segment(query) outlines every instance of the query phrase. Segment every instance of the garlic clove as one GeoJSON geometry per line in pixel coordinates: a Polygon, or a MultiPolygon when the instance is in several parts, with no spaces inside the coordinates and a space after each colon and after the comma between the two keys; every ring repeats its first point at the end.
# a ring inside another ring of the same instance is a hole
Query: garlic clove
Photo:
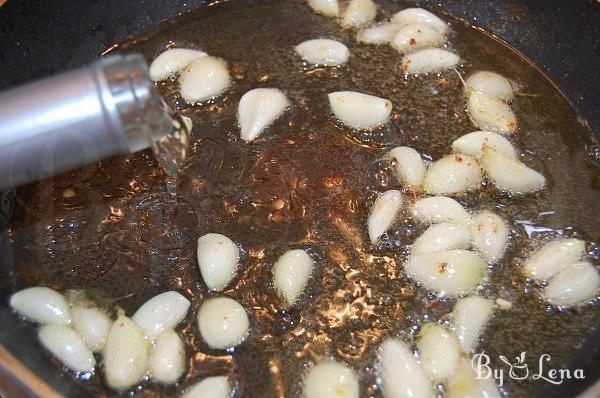
{"type": "Polygon", "coordinates": [[[335,66],[341,65],[347,62],[349,55],[349,50],[343,43],[329,39],[314,39],[303,42],[295,47],[296,53],[303,59],[309,63],[314,65],[335,66]]]}
{"type": "Polygon", "coordinates": [[[420,155],[415,149],[408,147],[396,147],[388,153],[387,158],[391,160],[395,163],[395,168],[396,174],[402,183],[408,185],[411,189],[416,190],[420,188],[423,182],[427,168],[420,155]]]}
{"type": "Polygon", "coordinates": [[[440,159],[431,164],[425,175],[423,186],[425,192],[431,194],[453,194],[465,192],[478,188],[481,182],[482,176],[481,170],[477,161],[471,156],[460,154],[453,154],[440,159]]]}
{"type": "Polygon", "coordinates": [[[67,324],[71,322],[70,308],[66,300],[63,295],[47,287],[30,287],[22,290],[13,294],[10,299],[10,306],[21,315],[32,321],[44,324],[48,323],[67,324]]]}
{"type": "Polygon", "coordinates": [[[308,0],[309,6],[315,11],[324,15],[332,17],[339,17],[339,9],[338,0],[308,0]]]}
{"type": "Polygon", "coordinates": [[[479,92],[472,92],[468,94],[467,108],[470,119],[474,125],[481,129],[506,134],[510,134],[515,132],[517,128],[517,120],[515,115],[508,104],[503,100],[496,97],[479,92]]]}
{"type": "Polygon", "coordinates": [[[368,221],[368,230],[370,241],[374,244],[378,241],[382,234],[388,230],[394,221],[402,203],[402,197],[400,192],[396,190],[390,190],[383,193],[378,197],[373,206],[368,221]]]}
{"type": "Polygon", "coordinates": [[[244,141],[249,142],[258,137],[262,132],[266,128],[283,113],[289,105],[288,100],[281,90],[273,88],[260,88],[248,91],[242,97],[239,103],[238,112],[238,116],[240,128],[240,136],[244,141]]]}
{"type": "Polygon", "coordinates": [[[493,313],[494,301],[492,300],[477,296],[472,296],[459,299],[455,305],[452,315],[454,330],[458,337],[464,351],[468,354],[474,352],[479,342],[480,334],[491,317],[493,313]]]}
{"type": "Polygon", "coordinates": [[[454,199],[444,196],[434,196],[420,199],[412,206],[412,217],[421,222],[421,223],[430,224],[449,222],[462,225],[464,226],[469,224],[471,220],[471,217],[467,211],[454,199]]]}
{"type": "Polygon", "coordinates": [[[487,271],[487,264],[475,253],[467,250],[456,249],[440,252],[420,254],[415,254],[410,256],[405,266],[408,276],[412,278],[421,284],[427,289],[436,291],[440,295],[456,296],[473,292],[482,281],[487,271]]]}
{"type": "Polygon", "coordinates": [[[449,223],[441,223],[430,226],[414,243],[411,251],[413,254],[430,253],[454,249],[466,249],[470,246],[471,236],[469,230],[462,225],[449,223]]]}
{"type": "Polygon", "coordinates": [[[95,352],[101,352],[105,345],[107,335],[112,325],[112,321],[105,312],[97,308],[93,307],[88,308],[79,306],[75,306],[71,308],[72,328],[78,333],[89,349],[95,352]]]}
{"type": "Polygon", "coordinates": [[[345,125],[352,128],[361,129],[372,129],[388,122],[392,108],[392,104],[389,100],[361,93],[349,91],[332,92],[328,96],[331,108],[336,117],[345,125]]]}
{"type": "Polygon", "coordinates": [[[569,265],[577,262],[585,253],[585,241],[577,239],[559,239],[554,241],[547,243],[533,253],[524,263],[523,271],[527,276],[539,281],[548,280],[555,274],[563,270],[569,265]]]}
{"type": "Polygon", "coordinates": [[[311,276],[314,265],[312,258],[303,250],[297,249],[288,251],[279,258],[275,264],[273,269],[274,285],[279,294],[284,298],[289,305],[293,305],[298,299],[304,290],[311,276]]]}
{"type": "Polygon", "coordinates": [[[207,56],[205,52],[196,50],[179,48],[173,48],[167,50],[154,59],[149,68],[149,74],[151,79],[156,82],[166,79],[182,70],[192,61],[199,58],[207,56]]]}
{"type": "Polygon", "coordinates": [[[568,266],[560,271],[552,278],[542,294],[545,300],[553,304],[561,306],[572,306],[595,298],[600,288],[600,276],[596,267],[588,262],[579,262],[568,266]]]}
{"type": "Polygon", "coordinates": [[[202,338],[212,349],[227,349],[241,344],[246,338],[249,332],[250,323],[245,310],[238,302],[232,299],[224,297],[218,297],[205,300],[202,304],[197,315],[197,321],[202,338]]]}
{"type": "Polygon", "coordinates": [[[443,33],[447,32],[449,28],[448,24],[434,14],[422,8],[405,8],[392,16],[391,22],[402,26],[417,23],[425,24],[443,33]]]}
{"type": "Polygon", "coordinates": [[[202,278],[209,289],[219,291],[224,289],[232,280],[237,270],[240,256],[238,248],[233,241],[223,234],[210,233],[202,236],[197,240],[197,258],[202,278]]]}
{"type": "Polygon", "coordinates": [[[183,99],[188,103],[192,104],[214,98],[223,93],[231,84],[231,78],[225,61],[219,58],[208,56],[195,59],[188,64],[181,74],[179,81],[180,83],[180,92],[183,99]]]}
{"type": "Polygon", "coordinates": [[[161,383],[172,384],[178,381],[185,371],[186,361],[184,344],[179,335],[172,329],[168,329],[161,333],[155,340],[149,362],[149,373],[153,379],[161,383]]]}
{"type": "Polygon", "coordinates": [[[506,248],[508,241],[508,227],[502,218],[492,212],[484,211],[475,215],[471,229],[471,233],[473,245],[483,259],[490,263],[498,261],[502,256],[506,248]]]}
{"type": "Polygon", "coordinates": [[[189,300],[176,291],[169,291],[153,297],[144,303],[136,312],[132,317],[133,321],[141,327],[146,337],[150,340],[154,339],[165,330],[172,329],[180,323],[185,317],[190,306],[189,300]]]}
{"type": "Polygon", "coordinates": [[[470,76],[466,81],[466,90],[468,95],[472,92],[479,92],[485,94],[504,100],[511,100],[513,96],[513,90],[510,81],[503,76],[493,72],[487,71],[479,71],[470,76]]]}
{"type": "Polygon", "coordinates": [[[518,160],[506,158],[494,151],[486,151],[481,158],[480,163],[485,172],[493,184],[500,190],[516,194],[522,194],[534,192],[543,189],[546,184],[545,176],[530,168],[518,160]]]}
{"type": "Polygon", "coordinates": [[[452,52],[443,49],[435,48],[427,48],[405,55],[402,59],[402,68],[405,73],[414,75],[428,73],[439,72],[453,68],[460,62],[460,57],[452,52]]]}
{"type": "Polygon", "coordinates": [[[375,44],[382,44],[390,42],[398,30],[399,30],[400,26],[395,24],[389,23],[383,23],[371,26],[360,31],[357,36],[357,40],[362,43],[375,44]]]}
{"type": "Polygon", "coordinates": [[[486,151],[495,151],[500,155],[508,159],[516,159],[517,155],[515,150],[511,143],[503,136],[497,133],[484,131],[477,131],[475,132],[469,133],[457,139],[452,143],[452,147],[455,152],[461,153],[472,156],[479,159],[486,151]]]}
{"type": "Polygon", "coordinates": [[[93,372],[96,364],[93,354],[80,337],[74,330],[67,326],[59,324],[46,324],[39,329],[38,336],[43,346],[47,349],[67,367],[77,372],[93,372]]]}
{"type": "Polygon", "coordinates": [[[305,378],[304,385],[304,396],[307,398],[359,398],[359,382],[353,370],[343,364],[329,360],[321,363],[311,368],[305,378]]]}
{"type": "Polygon", "coordinates": [[[440,382],[446,379],[452,375],[459,362],[462,353],[462,349],[459,340],[453,331],[441,325],[433,323],[426,323],[422,327],[418,335],[417,346],[421,365],[427,374],[434,380],[440,382]]]}
{"type": "Polygon", "coordinates": [[[186,390],[182,398],[231,398],[232,392],[227,376],[216,376],[205,378],[199,382],[196,383],[186,390]]]}
{"type": "Polygon", "coordinates": [[[354,27],[362,25],[369,22],[375,18],[377,13],[377,5],[371,0],[350,0],[346,7],[342,21],[342,25],[346,27],[354,27]]]}
{"type": "Polygon", "coordinates": [[[449,378],[445,384],[445,398],[503,398],[494,380],[494,377],[490,377],[478,379],[476,374],[469,359],[463,358],[460,361],[452,377],[449,378]]]}
{"type": "Polygon", "coordinates": [[[401,53],[405,53],[429,47],[434,47],[442,43],[446,40],[444,34],[434,28],[422,23],[416,23],[414,24],[404,25],[397,30],[391,41],[392,46],[401,53]]]}

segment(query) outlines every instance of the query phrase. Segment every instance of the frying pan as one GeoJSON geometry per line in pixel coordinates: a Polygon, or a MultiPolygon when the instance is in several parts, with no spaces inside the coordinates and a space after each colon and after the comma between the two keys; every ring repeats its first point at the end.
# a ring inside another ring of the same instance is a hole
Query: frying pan
{"type": "MultiPolygon", "coordinates": [[[[112,44],[152,29],[162,21],[188,9],[206,6],[209,2],[202,0],[142,0],[125,2],[116,0],[63,2],[7,0],[0,8],[0,88],[6,88],[19,83],[86,64],[98,56],[112,44]]],[[[448,0],[444,1],[423,1],[418,4],[434,11],[444,10],[473,23],[504,40],[531,59],[561,90],[582,115],[581,123],[589,123],[596,136],[600,138],[600,50],[600,3],[592,0],[506,0],[489,1],[468,0],[448,0]]],[[[37,337],[32,329],[23,329],[10,313],[7,303],[8,289],[6,280],[19,253],[13,252],[9,243],[7,226],[14,208],[14,192],[0,192],[0,266],[3,276],[0,281],[0,375],[0,388],[10,396],[81,396],[85,393],[55,366],[48,357],[30,343],[37,337]]],[[[581,348],[571,368],[583,368],[586,376],[584,380],[571,380],[542,392],[541,396],[600,396],[600,329],[588,347],[581,348]]]]}

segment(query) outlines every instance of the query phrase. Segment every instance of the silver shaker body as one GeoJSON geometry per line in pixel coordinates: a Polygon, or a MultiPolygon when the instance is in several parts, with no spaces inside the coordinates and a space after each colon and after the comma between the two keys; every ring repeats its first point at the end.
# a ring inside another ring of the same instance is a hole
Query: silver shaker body
{"type": "Polygon", "coordinates": [[[166,112],[153,84],[149,77],[145,61],[141,55],[115,55],[99,59],[88,67],[51,77],[9,90],[0,94],[0,189],[26,183],[99,161],[112,156],[134,152],[150,147],[151,143],[170,133],[172,128],[171,120],[166,112]]]}

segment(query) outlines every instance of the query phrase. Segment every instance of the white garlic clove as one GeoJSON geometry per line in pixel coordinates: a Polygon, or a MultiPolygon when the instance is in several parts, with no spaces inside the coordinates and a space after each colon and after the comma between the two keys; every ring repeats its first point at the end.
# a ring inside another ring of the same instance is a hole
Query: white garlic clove
{"type": "Polygon", "coordinates": [[[453,324],[454,330],[458,337],[463,349],[467,353],[472,353],[478,346],[480,334],[491,317],[493,312],[494,302],[493,300],[475,296],[463,298],[458,300],[452,313],[453,324]]]}
{"type": "Polygon", "coordinates": [[[242,97],[239,103],[238,112],[238,116],[240,128],[240,136],[244,141],[249,142],[258,137],[262,132],[266,128],[283,113],[289,105],[288,100],[281,90],[273,88],[260,88],[248,91],[242,97]]]}
{"type": "Polygon", "coordinates": [[[486,151],[480,160],[481,166],[493,184],[500,190],[516,194],[522,194],[534,192],[543,189],[546,183],[545,177],[538,172],[530,168],[518,160],[506,158],[494,151],[486,151]]]}
{"type": "Polygon", "coordinates": [[[213,377],[208,377],[196,383],[188,389],[187,389],[182,398],[231,398],[232,393],[227,376],[215,376],[213,377]]]}
{"type": "Polygon", "coordinates": [[[480,185],[482,177],[481,169],[476,159],[470,156],[462,154],[454,154],[441,158],[430,165],[425,175],[423,186],[425,192],[431,194],[454,194],[464,192],[478,188],[480,185]]]}
{"type": "Polygon", "coordinates": [[[145,377],[149,362],[150,350],[150,345],[144,334],[143,330],[132,320],[124,315],[120,315],[113,324],[107,336],[104,352],[104,364],[106,377],[106,381],[109,387],[116,390],[124,390],[133,386],[141,382],[145,377]]]}
{"type": "Polygon", "coordinates": [[[405,343],[397,339],[387,339],[381,345],[378,352],[378,369],[381,380],[381,387],[385,398],[433,398],[436,396],[432,382],[420,365],[410,349],[405,343]]]}
{"type": "Polygon", "coordinates": [[[418,335],[417,346],[421,365],[427,374],[434,380],[440,382],[451,376],[458,364],[462,353],[462,349],[459,340],[453,331],[441,325],[433,323],[426,323],[422,327],[418,335]]]}
{"type": "Polygon", "coordinates": [[[308,0],[309,6],[315,11],[324,15],[332,17],[339,17],[339,9],[338,0],[308,0]]]}
{"type": "Polygon", "coordinates": [[[231,84],[231,79],[226,62],[221,59],[210,56],[205,56],[191,61],[182,72],[180,78],[180,92],[183,99],[188,103],[192,104],[214,98],[223,93],[231,84]]]}
{"type": "Polygon", "coordinates": [[[416,23],[400,27],[391,41],[392,46],[401,53],[405,53],[429,47],[434,47],[444,42],[445,40],[443,33],[425,24],[416,23]]]}
{"type": "Polygon", "coordinates": [[[333,92],[328,95],[330,105],[333,112],[340,121],[347,126],[358,129],[372,129],[388,122],[392,108],[392,104],[389,100],[361,93],[349,91],[342,91],[340,92],[333,92]]]}
{"type": "Polygon", "coordinates": [[[345,27],[354,27],[362,25],[375,19],[377,12],[377,5],[371,0],[350,0],[345,10],[342,23],[345,27]]]}
{"type": "Polygon", "coordinates": [[[335,66],[341,65],[347,62],[349,55],[349,50],[343,43],[329,39],[312,39],[304,42],[296,46],[295,49],[296,53],[303,59],[309,63],[314,65],[335,66]]]}
{"type": "Polygon", "coordinates": [[[213,349],[227,349],[238,345],[246,339],[249,331],[249,320],[245,310],[238,302],[232,299],[224,297],[218,297],[205,300],[198,311],[197,320],[201,335],[205,342],[213,349]]]}
{"type": "Polygon", "coordinates": [[[99,352],[102,351],[105,345],[106,337],[112,325],[112,321],[105,312],[97,308],[93,307],[88,308],[79,306],[75,306],[71,308],[72,328],[78,333],[89,349],[95,352],[99,352]]]}
{"type": "Polygon", "coordinates": [[[274,285],[279,294],[284,298],[289,305],[293,305],[298,299],[304,290],[311,276],[314,264],[313,259],[303,250],[297,249],[288,251],[281,256],[275,264],[273,269],[274,285]]]}
{"type": "Polygon", "coordinates": [[[32,321],[44,324],[50,323],[61,324],[69,324],[71,320],[69,305],[63,295],[47,287],[30,287],[22,290],[13,294],[10,299],[10,306],[21,315],[32,321]]]}
{"type": "Polygon", "coordinates": [[[471,237],[468,229],[462,225],[449,223],[441,223],[430,226],[414,243],[411,252],[414,254],[429,253],[454,249],[467,249],[470,245],[471,237]]]}
{"type": "Polygon", "coordinates": [[[150,78],[154,81],[161,81],[181,71],[192,61],[199,58],[207,56],[205,52],[196,50],[179,48],[172,48],[174,49],[169,49],[159,55],[151,64],[149,68],[149,72],[150,78]]]}
{"type": "Polygon", "coordinates": [[[185,317],[190,306],[189,300],[176,291],[169,291],[153,297],[144,303],[135,313],[132,318],[142,329],[146,337],[150,340],[152,340],[165,330],[175,328],[185,317]]]}
{"type": "Polygon", "coordinates": [[[487,151],[494,151],[508,159],[516,159],[517,155],[513,145],[503,136],[494,132],[480,131],[469,133],[457,139],[452,143],[452,147],[455,152],[461,153],[479,158],[487,151]]]}
{"type": "Polygon", "coordinates": [[[400,192],[396,190],[390,190],[383,193],[378,197],[373,206],[368,221],[368,230],[370,241],[374,244],[379,240],[380,236],[388,230],[394,221],[402,203],[402,197],[400,192]]]}
{"type": "Polygon", "coordinates": [[[446,22],[445,22],[434,14],[422,8],[405,8],[392,16],[391,22],[402,26],[417,23],[425,24],[443,33],[447,32],[449,28],[446,22]]]}
{"type": "Polygon", "coordinates": [[[395,162],[395,170],[398,177],[401,182],[407,185],[414,190],[419,189],[422,185],[427,168],[420,155],[415,149],[408,147],[396,147],[387,154],[387,158],[395,162]]]}
{"type": "Polygon", "coordinates": [[[466,87],[467,95],[474,91],[482,93],[504,100],[511,100],[513,96],[512,86],[509,80],[503,76],[493,72],[487,71],[482,71],[472,74],[466,81],[466,87]]]}
{"type": "Polygon", "coordinates": [[[311,368],[305,378],[304,383],[304,396],[307,398],[359,398],[359,382],[353,370],[345,365],[334,361],[325,361],[311,368]]]}
{"type": "Polygon", "coordinates": [[[539,281],[548,280],[555,274],[563,270],[569,265],[577,262],[585,253],[585,241],[577,239],[559,239],[546,244],[534,252],[524,263],[523,271],[527,276],[539,281]]]}
{"type": "Polygon", "coordinates": [[[165,384],[171,384],[176,382],[184,374],[186,363],[184,344],[179,335],[172,329],[168,329],[161,333],[155,340],[149,362],[149,373],[154,380],[165,384]]]}
{"type": "Polygon", "coordinates": [[[67,326],[58,324],[48,324],[41,327],[38,333],[38,336],[43,346],[47,349],[63,363],[67,367],[77,372],[93,372],[96,364],[93,354],[80,337],[74,330],[67,326]]]}
{"type": "Polygon", "coordinates": [[[474,125],[483,130],[487,130],[504,134],[510,134],[515,132],[517,128],[517,120],[515,115],[508,104],[503,100],[496,97],[478,92],[472,92],[468,94],[467,108],[470,119],[474,125]]]}
{"type": "Polygon", "coordinates": [[[467,225],[471,222],[471,217],[468,212],[464,209],[462,205],[455,200],[451,198],[443,196],[434,196],[420,199],[412,206],[412,216],[422,223],[429,224],[448,222],[463,225],[467,225]]]}
{"type": "Polygon", "coordinates": [[[405,267],[406,271],[409,277],[413,278],[427,289],[436,291],[440,295],[456,296],[473,292],[482,281],[487,271],[487,264],[475,253],[467,250],[456,249],[432,253],[410,255],[405,267]]]}
{"type": "Polygon", "coordinates": [[[462,358],[454,372],[453,376],[449,378],[445,384],[445,398],[503,398],[494,380],[494,377],[490,377],[478,379],[477,375],[473,369],[472,364],[470,359],[462,358]]]}
{"type": "Polygon", "coordinates": [[[209,289],[219,291],[224,289],[230,282],[234,276],[237,270],[239,261],[239,249],[231,239],[221,234],[211,233],[201,236],[197,241],[197,258],[202,278],[209,289]]]}
{"type": "Polygon", "coordinates": [[[588,262],[580,262],[568,266],[555,275],[544,290],[542,295],[544,299],[553,304],[561,306],[572,306],[595,298],[600,288],[600,276],[596,267],[588,262]]]}
{"type": "Polygon", "coordinates": [[[402,68],[405,73],[410,74],[418,74],[438,72],[453,68],[461,61],[459,56],[449,51],[437,48],[427,48],[405,55],[402,59],[402,68]]]}
{"type": "Polygon", "coordinates": [[[471,226],[471,233],[473,245],[483,259],[490,263],[498,261],[502,256],[506,248],[508,241],[508,227],[502,218],[492,212],[484,211],[477,214],[473,219],[473,223],[471,226]]]}
{"type": "Polygon", "coordinates": [[[375,44],[382,44],[390,42],[398,30],[399,30],[400,26],[395,24],[389,23],[382,23],[364,29],[359,32],[357,36],[357,40],[362,43],[375,44]]]}

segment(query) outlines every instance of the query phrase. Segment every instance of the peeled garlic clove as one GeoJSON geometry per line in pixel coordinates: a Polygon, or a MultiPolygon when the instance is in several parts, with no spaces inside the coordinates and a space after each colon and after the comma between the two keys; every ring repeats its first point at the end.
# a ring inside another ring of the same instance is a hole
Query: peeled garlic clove
{"type": "Polygon", "coordinates": [[[241,132],[240,136],[244,141],[249,142],[258,137],[266,127],[267,127],[285,111],[289,104],[287,99],[281,90],[273,88],[260,88],[249,91],[243,95],[239,103],[238,112],[239,123],[241,132]]]}
{"type": "Polygon", "coordinates": [[[517,155],[515,150],[511,143],[503,136],[494,132],[480,131],[469,133],[457,139],[452,143],[452,147],[455,152],[461,153],[479,158],[486,152],[493,151],[508,159],[516,159],[517,155]]]}
{"type": "Polygon", "coordinates": [[[324,15],[334,17],[339,17],[339,6],[337,0],[308,0],[309,6],[315,11],[324,15]]]}
{"type": "Polygon", "coordinates": [[[344,13],[342,24],[347,27],[353,27],[362,25],[376,18],[377,10],[377,5],[371,0],[350,0],[344,13]]]}
{"type": "Polygon", "coordinates": [[[437,381],[442,381],[451,376],[458,364],[462,353],[461,346],[454,332],[441,325],[433,323],[428,323],[424,325],[419,333],[417,345],[421,365],[427,374],[433,379],[437,381]]]}
{"type": "Polygon", "coordinates": [[[491,263],[499,260],[502,256],[508,242],[508,227],[502,218],[492,212],[484,211],[476,215],[471,226],[471,234],[474,248],[478,251],[482,258],[491,263]]]}
{"type": "Polygon", "coordinates": [[[412,249],[412,254],[430,253],[454,249],[465,249],[469,247],[471,238],[469,231],[467,228],[458,224],[445,223],[431,225],[413,244],[412,249]]]}
{"type": "Polygon", "coordinates": [[[426,289],[433,290],[442,295],[456,296],[473,292],[482,281],[487,271],[487,265],[476,253],[466,250],[457,249],[432,253],[410,255],[405,267],[407,274],[425,287],[426,289]]]}
{"type": "Polygon", "coordinates": [[[155,296],[144,303],[136,312],[132,318],[142,329],[146,337],[150,340],[152,340],[165,330],[172,329],[180,323],[185,317],[190,306],[190,301],[176,291],[170,291],[155,296]]]}
{"type": "Polygon", "coordinates": [[[103,350],[107,335],[112,325],[112,321],[104,311],[93,307],[89,308],[78,306],[71,307],[72,328],[78,333],[89,349],[95,352],[99,352],[103,350]]]}
{"type": "Polygon", "coordinates": [[[400,192],[396,190],[389,190],[380,195],[375,202],[368,219],[368,232],[371,243],[375,244],[379,239],[381,235],[387,231],[392,224],[399,210],[402,203],[402,197],[400,192]]]}
{"type": "Polygon", "coordinates": [[[172,329],[168,329],[160,334],[155,340],[149,362],[149,371],[152,378],[160,383],[171,384],[176,382],[182,375],[185,370],[185,351],[183,342],[177,333],[172,329]]]}
{"type": "Polygon", "coordinates": [[[501,190],[517,194],[531,193],[545,188],[545,177],[538,172],[528,167],[517,159],[512,159],[506,158],[494,151],[486,151],[483,155],[480,161],[481,166],[494,185],[501,190]]]}
{"type": "Polygon", "coordinates": [[[395,163],[395,171],[400,181],[413,189],[418,189],[422,184],[427,168],[420,155],[415,149],[408,147],[396,147],[388,153],[387,157],[395,163]]]}
{"type": "Polygon", "coordinates": [[[63,295],[47,287],[30,287],[22,290],[12,295],[10,299],[10,306],[21,315],[32,321],[44,324],[50,323],[61,324],[70,324],[71,318],[69,306],[63,295]]]}
{"type": "Polygon", "coordinates": [[[449,51],[436,48],[427,48],[405,55],[402,60],[402,68],[406,74],[417,74],[437,72],[450,69],[456,66],[460,60],[459,56],[449,51]]]}
{"type": "Polygon", "coordinates": [[[471,353],[476,349],[479,342],[479,336],[492,315],[493,311],[494,301],[486,298],[474,296],[463,298],[458,300],[452,313],[454,330],[458,337],[463,349],[467,353],[471,353]]]}
{"type": "Polygon", "coordinates": [[[384,23],[376,25],[364,29],[359,32],[357,38],[358,42],[373,44],[381,44],[385,43],[390,42],[398,30],[399,30],[400,26],[390,23],[384,23]]]}
{"type": "Polygon", "coordinates": [[[198,311],[197,320],[201,335],[205,342],[213,349],[227,349],[238,345],[246,339],[249,329],[249,320],[244,308],[236,301],[232,299],[224,297],[219,297],[205,300],[198,311]]]}
{"type": "Polygon", "coordinates": [[[149,68],[149,72],[150,78],[154,81],[158,81],[163,80],[181,71],[192,61],[198,58],[208,56],[205,52],[190,49],[174,48],[161,53],[151,64],[149,68]]]}
{"type": "Polygon", "coordinates": [[[417,23],[425,24],[443,33],[447,32],[449,28],[446,22],[445,22],[434,14],[422,8],[406,8],[395,14],[392,18],[391,22],[402,26],[417,23]]]}
{"type": "Polygon", "coordinates": [[[333,112],[340,121],[347,126],[358,129],[371,129],[384,124],[388,121],[392,108],[392,104],[389,100],[357,92],[347,91],[333,92],[328,95],[330,105],[333,112]]]}
{"type": "Polygon", "coordinates": [[[124,315],[120,315],[113,324],[108,334],[104,351],[104,361],[106,380],[110,388],[117,390],[123,390],[133,386],[141,382],[146,374],[148,368],[150,352],[150,346],[144,335],[143,330],[132,320],[124,315]]]}
{"type": "Polygon", "coordinates": [[[467,109],[472,123],[479,128],[504,134],[510,134],[516,131],[517,127],[517,122],[516,117],[508,104],[502,99],[479,92],[472,92],[468,94],[467,109]]]}
{"type": "Polygon", "coordinates": [[[578,239],[559,239],[546,244],[534,252],[526,261],[524,265],[523,271],[527,276],[539,281],[548,280],[555,274],[563,270],[569,265],[577,262],[585,253],[585,242],[578,239]]]}
{"type": "Polygon", "coordinates": [[[480,167],[477,161],[471,156],[460,154],[453,154],[440,159],[430,165],[425,175],[423,186],[425,192],[431,194],[451,194],[464,192],[478,188],[481,182],[482,176],[480,167]]]}
{"type": "Polygon", "coordinates": [[[236,273],[239,261],[239,250],[233,241],[224,235],[213,233],[209,233],[197,239],[197,258],[202,278],[209,289],[219,291],[225,288],[236,273]]]}
{"type": "Polygon", "coordinates": [[[306,376],[304,383],[304,396],[307,398],[359,398],[359,385],[358,380],[353,370],[343,364],[332,361],[326,361],[312,367],[306,376]]]}
{"type": "Polygon", "coordinates": [[[349,50],[343,43],[329,39],[312,39],[304,42],[296,46],[295,50],[298,55],[310,64],[330,66],[338,66],[347,62],[349,55],[349,50]]]}
{"type": "Polygon", "coordinates": [[[436,396],[434,392],[433,384],[407,345],[403,342],[397,339],[387,339],[382,343],[378,353],[378,364],[379,376],[381,379],[381,387],[385,398],[432,398],[436,396]]]}
{"type": "Polygon", "coordinates": [[[184,393],[183,398],[231,398],[232,393],[227,376],[217,376],[213,377],[208,377],[193,385],[184,393]]]}
{"type": "Polygon", "coordinates": [[[180,92],[183,99],[187,102],[191,104],[213,98],[223,93],[231,84],[231,79],[226,62],[221,59],[210,56],[205,56],[194,60],[190,62],[181,74],[180,79],[180,92]]]}
{"type": "Polygon", "coordinates": [[[502,396],[492,376],[485,378],[478,379],[476,374],[473,369],[472,364],[470,359],[461,359],[452,377],[449,378],[445,384],[445,398],[501,398],[502,396]]]}
{"type": "Polygon", "coordinates": [[[412,216],[419,221],[426,224],[431,224],[447,222],[463,225],[469,225],[471,218],[469,214],[457,201],[451,198],[443,196],[434,196],[421,199],[416,202],[412,209],[412,216]]]}
{"type": "Polygon", "coordinates": [[[398,51],[402,53],[405,53],[428,47],[434,47],[445,42],[445,37],[441,32],[425,24],[416,23],[400,27],[391,41],[392,46],[398,51]]]}
{"type": "Polygon", "coordinates": [[[600,276],[596,267],[588,262],[580,262],[568,266],[559,272],[553,277],[548,285],[543,292],[544,299],[553,304],[561,306],[570,306],[594,299],[600,288],[600,276]]]}
{"type": "Polygon", "coordinates": [[[467,95],[474,91],[489,95],[504,100],[511,100],[513,96],[512,86],[509,80],[503,76],[493,72],[485,71],[481,71],[473,74],[466,81],[466,87],[467,95]]]}
{"type": "Polygon", "coordinates": [[[314,263],[312,259],[304,250],[297,249],[291,250],[285,253],[278,259],[273,268],[274,282],[275,287],[278,292],[286,301],[290,305],[294,304],[302,293],[312,273],[314,263]]]}
{"type": "Polygon", "coordinates": [[[77,372],[93,372],[96,363],[93,355],[81,338],[74,330],[67,326],[58,324],[48,324],[41,327],[38,333],[38,336],[43,346],[47,349],[63,363],[67,367],[77,372]]]}

